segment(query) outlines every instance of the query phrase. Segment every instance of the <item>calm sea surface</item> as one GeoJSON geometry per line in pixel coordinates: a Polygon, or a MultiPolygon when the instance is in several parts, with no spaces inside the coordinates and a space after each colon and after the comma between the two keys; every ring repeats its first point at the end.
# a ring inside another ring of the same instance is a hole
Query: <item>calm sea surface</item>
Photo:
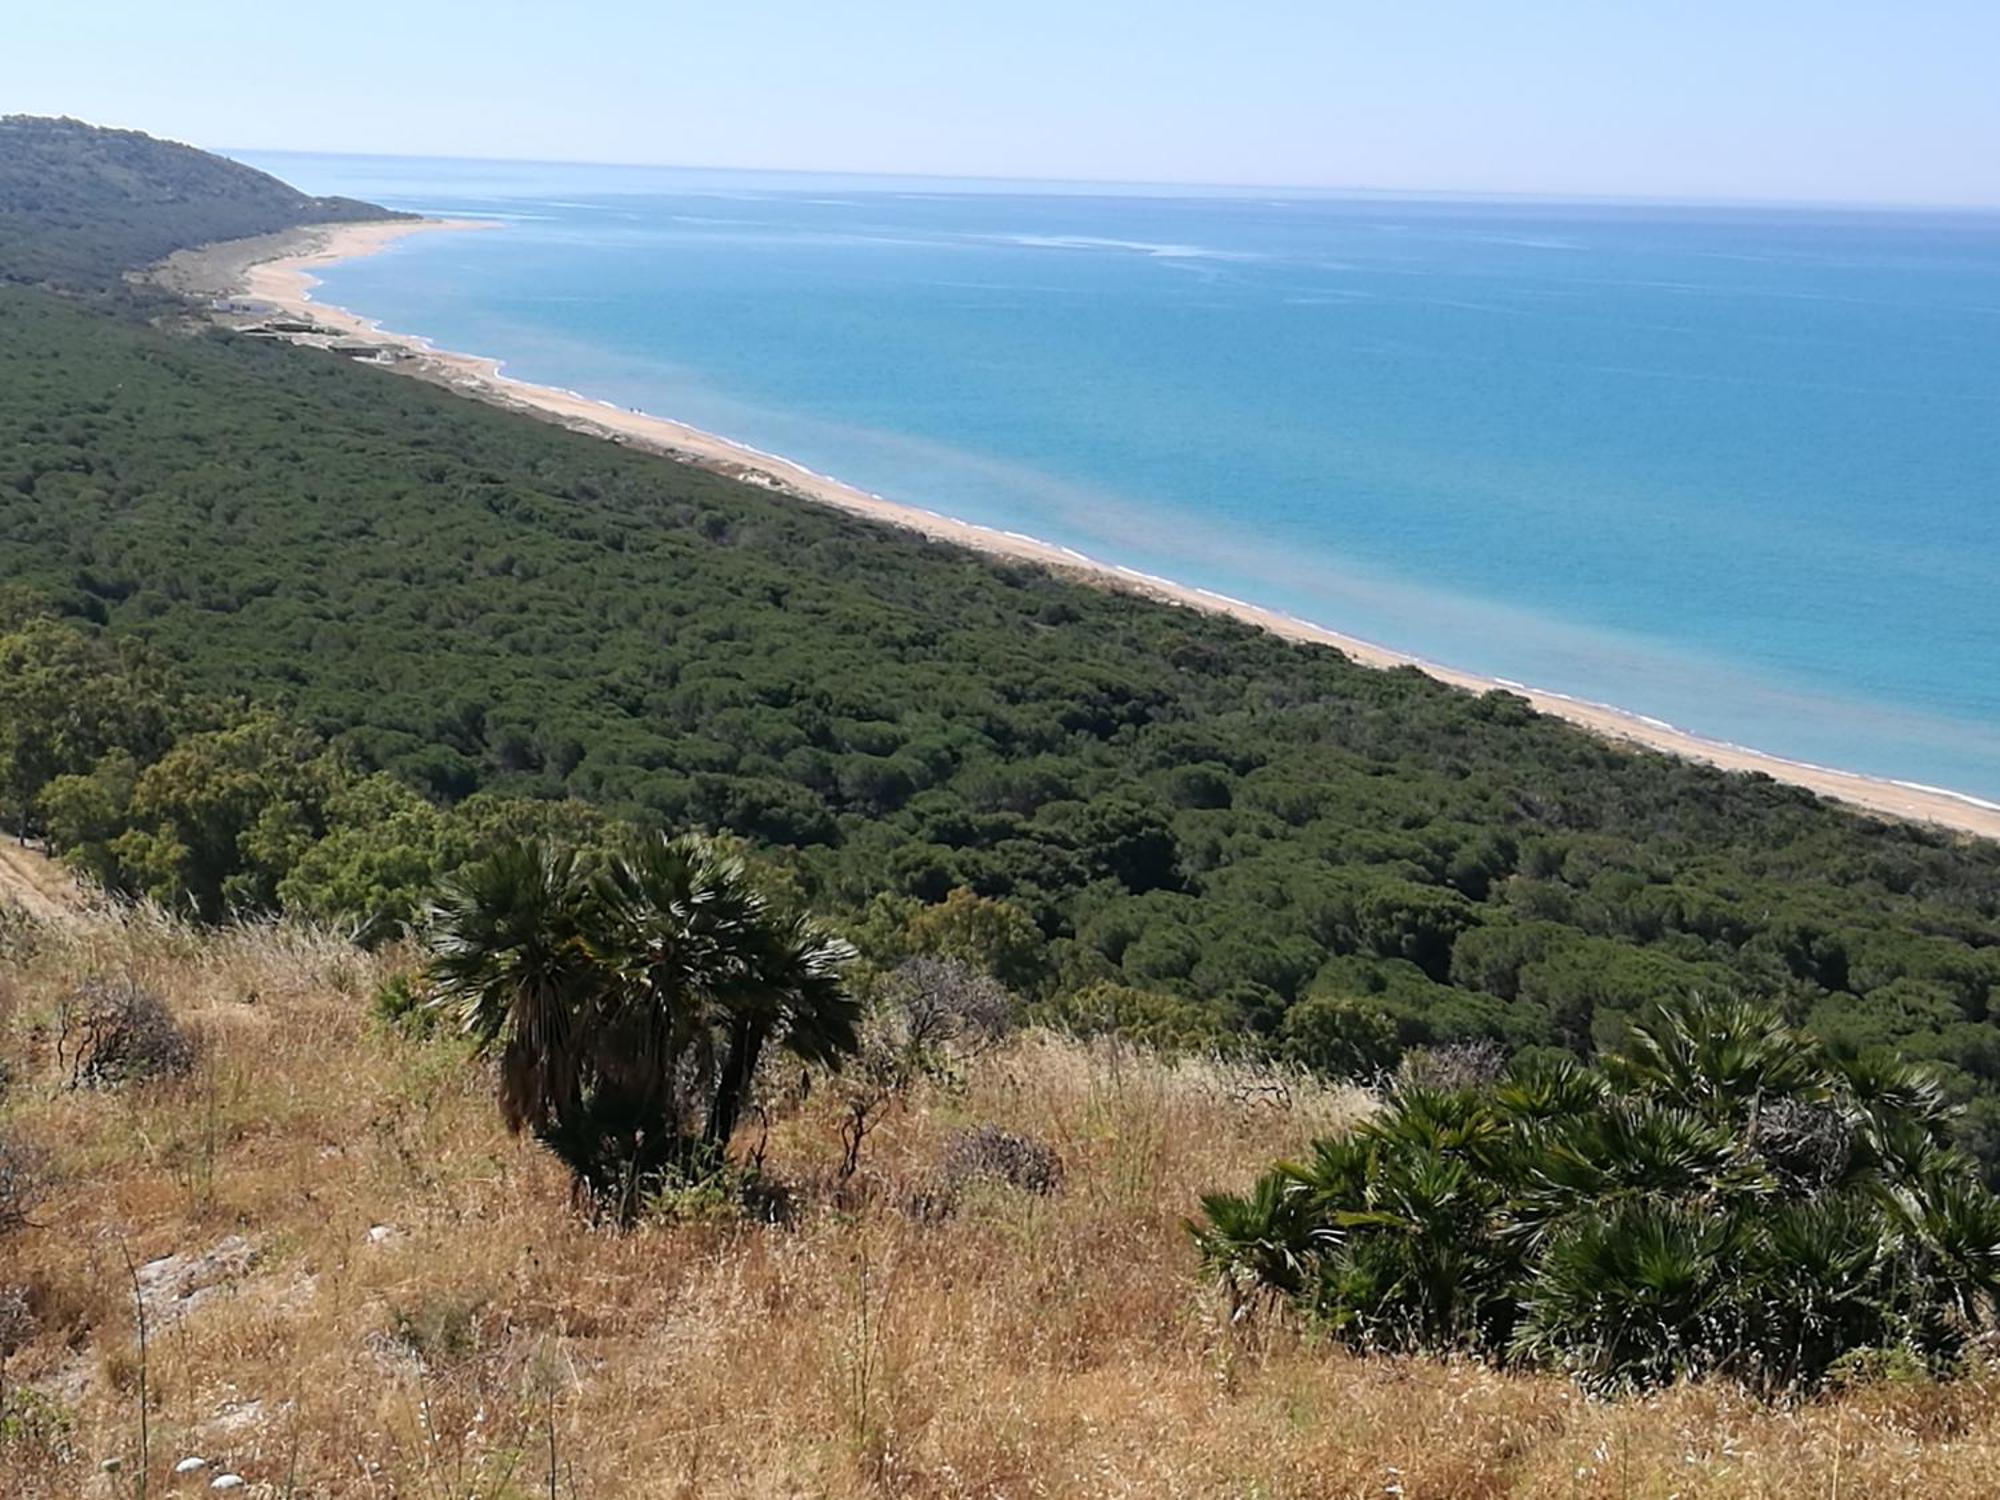
{"type": "Polygon", "coordinates": [[[1709,736],[1791,757],[2000,799],[2000,216],[1323,196],[1235,191],[1173,197],[1075,187],[239,153],[306,189],[503,222],[505,233],[423,236],[328,272],[321,296],[448,347],[503,358],[510,373],[690,422],[886,495],[1257,602],[1453,666],[1624,707],[1709,736]]]}

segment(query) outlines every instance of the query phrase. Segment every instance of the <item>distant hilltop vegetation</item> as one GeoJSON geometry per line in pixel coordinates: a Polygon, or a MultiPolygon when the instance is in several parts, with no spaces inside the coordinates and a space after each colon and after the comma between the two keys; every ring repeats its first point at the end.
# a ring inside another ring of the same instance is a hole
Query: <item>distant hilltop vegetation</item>
{"type": "Polygon", "coordinates": [[[359,200],[309,196],[260,171],[183,144],[157,139],[140,132],[97,127],[74,119],[0,116],[0,280],[97,289],[116,283],[126,273],[190,246],[263,234],[312,223],[408,217],[359,200]]]}

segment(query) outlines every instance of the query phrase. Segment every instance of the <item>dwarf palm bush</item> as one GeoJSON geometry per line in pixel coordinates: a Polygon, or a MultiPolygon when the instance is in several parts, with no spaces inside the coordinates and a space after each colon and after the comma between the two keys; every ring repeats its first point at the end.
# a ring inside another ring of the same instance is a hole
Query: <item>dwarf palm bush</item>
{"type": "Polygon", "coordinates": [[[1314,1198],[1279,1173],[1260,1178],[1247,1194],[1209,1194],[1202,1199],[1203,1221],[1192,1228],[1205,1262],[1218,1274],[1239,1310],[1264,1293],[1298,1298],[1306,1293],[1319,1256],[1339,1239],[1320,1214],[1314,1198]]]}
{"type": "Polygon", "coordinates": [[[499,1104],[510,1129],[530,1131],[568,1166],[578,1198],[629,1223],[641,1202],[675,1175],[697,1174],[718,1164],[749,1097],[765,1049],[779,1046],[805,1062],[831,1064],[855,1048],[857,1009],[840,976],[850,950],[808,920],[774,911],[741,865],[703,839],[686,837],[643,841],[591,873],[569,854],[533,843],[505,845],[446,884],[427,915],[432,1001],[497,1059],[499,1104]]]}
{"type": "Polygon", "coordinates": [[[1812,1388],[1842,1356],[1859,1349],[1902,1349],[1941,1369],[1993,1324],[2000,1287],[2000,1204],[1945,1139],[1949,1111],[1925,1074],[1890,1058],[1834,1058],[1764,1008],[1737,1001],[1685,1003],[1653,1013],[1596,1069],[1568,1060],[1529,1059],[1487,1085],[1451,1090],[1401,1086],[1377,1116],[1302,1161],[1279,1164],[1246,1195],[1212,1194],[1193,1233],[1204,1260],[1243,1306],[1259,1291],[1288,1300],[1353,1348],[1471,1352],[1497,1360],[1564,1369],[1595,1390],[1637,1389],[1716,1372],[1769,1392],[1812,1388]]]}

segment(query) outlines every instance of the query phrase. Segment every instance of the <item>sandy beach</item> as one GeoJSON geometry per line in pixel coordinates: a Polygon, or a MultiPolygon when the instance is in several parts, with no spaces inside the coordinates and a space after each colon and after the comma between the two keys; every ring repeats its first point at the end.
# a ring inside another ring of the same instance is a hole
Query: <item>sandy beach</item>
{"type": "Polygon", "coordinates": [[[2000,839],[2000,807],[1946,791],[1809,765],[1706,739],[1615,708],[1462,672],[1245,602],[1118,567],[1051,544],[968,522],[866,492],[788,461],[671,420],[508,377],[494,358],[435,349],[420,338],[393,332],[351,312],[312,300],[316,267],[377,252],[413,233],[495,230],[489,221],[412,220],[315,227],[177,254],[159,270],[158,279],[179,291],[216,300],[216,317],[242,328],[275,319],[311,324],[314,331],[284,334],[298,342],[341,346],[350,356],[366,343],[392,368],[475,397],[812,502],[825,504],[955,544],[1038,564],[1097,584],[1204,611],[1225,614],[1292,640],[1333,646],[1358,662],[1381,668],[1414,666],[1439,680],[1476,693],[1505,688],[1541,710],[1616,740],[1738,771],[1764,774],[1874,813],[2000,839]]]}

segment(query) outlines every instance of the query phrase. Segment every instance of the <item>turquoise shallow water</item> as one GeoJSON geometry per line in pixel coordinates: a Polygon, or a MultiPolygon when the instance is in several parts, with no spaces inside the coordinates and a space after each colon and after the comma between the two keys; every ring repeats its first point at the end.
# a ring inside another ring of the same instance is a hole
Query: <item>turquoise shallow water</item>
{"type": "Polygon", "coordinates": [[[505,233],[423,236],[327,272],[321,296],[448,347],[504,358],[510,373],[694,423],[884,494],[1256,602],[1464,669],[1618,705],[1708,736],[1803,760],[2000,798],[2000,216],[1213,193],[1179,196],[1064,187],[242,153],[306,189],[504,222],[505,233]]]}

